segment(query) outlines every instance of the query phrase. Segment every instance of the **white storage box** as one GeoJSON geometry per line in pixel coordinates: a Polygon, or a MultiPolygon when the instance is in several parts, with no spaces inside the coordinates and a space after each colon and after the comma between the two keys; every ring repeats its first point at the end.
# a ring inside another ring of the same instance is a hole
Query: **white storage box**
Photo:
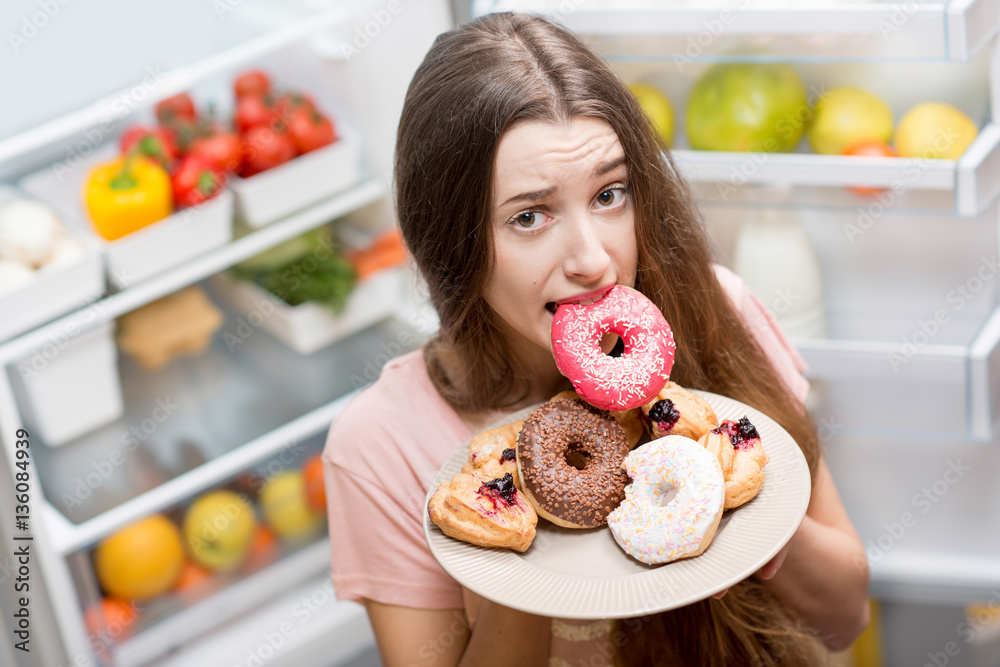
{"type": "Polygon", "coordinates": [[[108,275],[111,282],[117,289],[122,289],[158,274],[217,247],[227,244],[232,238],[232,220],[233,198],[228,189],[201,205],[182,210],[139,230],[113,241],[107,241],[95,233],[84,205],[82,192],[90,169],[98,163],[113,160],[118,154],[117,145],[108,145],[96,151],[67,174],[57,175],[55,169],[49,168],[26,177],[19,183],[25,191],[36,196],[73,220],[86,221],[85,230],[102,244],[106,254],[108,275]]]}
{"type": "MultiPolygon", "coordinates": [[[[57,210],[65,232],[82,245],[83,253],[72,261],[37,269],[33,281],[0,295],[0,342],[9,339],[52,319],[81,307],[101,297],[105,293],[104,260],[100,244],[90,235],[81,232],[79,222],[74,224],[66,219],[71,216],[57,210]]],[[[14,188],[0,184],[0,206],[13,199],[27,198],[14,188]]]]}
{"type": "Polygon", "coordinates": [[[232,177],[229,186],[235,194],[237,211],[250,227],[260,227],[357,184],[361,177],[361,142],[359,133],[345,123],[337,122],[338,139],[334,143],[296,157],[289,161],[248,178],[232,177]]]}
{"type": "Polygon", "coordinates": [[[318,304],[307,302],[294,307],[252,282],[236,280],[225,272],[211,277],[212,286],[218,295],[233,305],[246,321],[247,326],[262,328],[300,354],[307,355],[376,323],[391,315],[398,308],[403,292],[403,269],[397,267],[382,270],[357,283],[349,296],[344,310],[337,316],[318,304]]]}
{"type": "Polygon", "coordinates": [[[13,369],[19,398],[24,404],[24,414],[29,426],[50,446],[63,445],[84,434],[121,417],[123,413],[123,402],[114,335],[115,323],[111,321],[75,336],[67,330],[68,341],[63,344],[55,341],[18,361],[13,369]]]}

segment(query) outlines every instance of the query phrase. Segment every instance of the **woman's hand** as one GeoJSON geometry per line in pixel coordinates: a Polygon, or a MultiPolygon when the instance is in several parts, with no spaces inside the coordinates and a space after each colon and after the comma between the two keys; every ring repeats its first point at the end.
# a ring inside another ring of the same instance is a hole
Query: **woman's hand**
{"type": "MultiPolygon", "coordinates": [[[[773,578],[781,567],[788,553],[791,543],[789,542],[769,561],[757,572],[763,580],[767,580],[773,578]]],[[[729,587],[711,596],[716,599],[720,599],[726,595],[729,589],[729,587]]]]}

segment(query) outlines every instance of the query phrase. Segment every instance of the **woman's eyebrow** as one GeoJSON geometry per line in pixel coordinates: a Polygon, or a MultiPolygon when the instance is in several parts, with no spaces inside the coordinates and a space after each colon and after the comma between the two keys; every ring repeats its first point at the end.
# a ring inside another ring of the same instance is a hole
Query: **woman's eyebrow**
{"type": "Polygon", "coordinates": [[[625,157],[623,156],[613,160],[599,164],[595,170],[594,176],[601,176],[611,171],[621,165],[625,163],[625,157]]]}
{"type": "MultiPolygon", "coordinates": [[[[554,192],[558,188],[554,186],[545,189],[531,192],[522,193],[514,196],[505,201],[501,206],[505,206],[516,201],[534,201],[545,198],[554,192]]],[[[601,176],[611,171],[625,163],[625,157],[623,156],[616,159],[599,164],[595,170],[594,176],[601,176]]]]}
{"type": "Polygon", "coordinates": [[[516,201],[532,201],[544,198],[552,194],[557,188],[554,186],[542,190],[524,193],[512,197],[504,202],[501,206],[505,206],[510,203],[516,201]]]}

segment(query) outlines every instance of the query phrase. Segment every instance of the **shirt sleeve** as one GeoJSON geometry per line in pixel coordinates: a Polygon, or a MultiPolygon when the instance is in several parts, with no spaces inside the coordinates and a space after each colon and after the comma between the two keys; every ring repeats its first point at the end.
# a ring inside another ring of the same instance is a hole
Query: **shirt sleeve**
{"type": "Polygon", "coordinates": [[[422,503],[410,503],[418,507],[407,507],[375,479],[371,479],[338,465],[324,452],[323,458],[331,548],[331,576],[338,599],[360,602],[364,598],[387,604],[424,609],[462,609],[463,605],[461,587],[440,566],[431,554],[424,539],[421,517],[422,503]]]}
{"type": "Polygon", "coordinates": [[[775,320],[752,291],[746,285],[740,277],[727,268],[716,264],[715,269],[719,280],[729,295],[748,328],[771,362],[780,378],[799,402],[804,403],[810,384],[802,374],[807,368],[807,364],[788,339],[775,320]]]}

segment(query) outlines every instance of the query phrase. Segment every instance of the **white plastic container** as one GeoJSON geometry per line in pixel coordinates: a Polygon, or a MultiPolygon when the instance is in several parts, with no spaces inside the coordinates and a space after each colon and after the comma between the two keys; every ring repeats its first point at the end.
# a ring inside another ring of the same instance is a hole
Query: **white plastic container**
{"type": "Polygon", "coordinates": [[[235,195],[237,211],[249,226],[256,228],[266,225],[309,205],[344,190],[357,183],[361,177],[361,142],[359,132],[339,121],[336,126],[339,139],[333,143],[297,157],[285,163],[247,178],[232,177],[228,185],[235,195]]]}
{"type": "Polygon", "coordinates": [[[67,215],[68,223],[75,221],[105,248],[109,281],[119,290],[151,277],[231,241],[233,201],[232,193],[225,190],[204,204],[179,211],[161,220],[113,241],[105,240],[94,232],[84,204],[82,192],[90,169],[98,163],[113,160],[118,154],[117,146],[109,144],[96,151],[68,173],[59,175],[52,167],[30,175],[19,182],[22,188],[67,215]]]}
{"type": "Polygon", "coordinates": [[[223,271],[210,279],[214,291],[222,298],[229,302],[244,319],[241,327],[262,328],[300,354],[307,355],[379,322],[392,314],[398,308],[403,292],[403,268],[397,267],[382,270],[357,283],[349,296],[344,310],[337,316],[318,304],[307,302],[293,307],[253,282],[236,280],[223,271]]]}
{"type": "Polygon", "coordinates": [[[68,342],[54,342],[19,360],[13,369],[16,378],[15,389],[20,401],[24,403],[24,416],[27,423],[45,443],[51,446],[63,445],[86,433],[121,417],[124,409],[114,336],[115,323],[111,321],[75,336],[67,331],[68,342]]]}
{"type": "MultiPolygon", "coordinates": [[[[74,224],[67,220],[68,215],[57,212],[67,234],[81,244],[83,250],[81,255],[70,261],[40,268],[35,271],[33,280],[15,289],[0,294],[0,342],[9,339],[57,317],[81,307],[100,298],[105,292],[104,259],[100,245],[91,235],[80,232],[78,223],[74,224]]],[[[12,200],[27,198],[12,187],[0,184],[0,205],[12,200]]]]}

